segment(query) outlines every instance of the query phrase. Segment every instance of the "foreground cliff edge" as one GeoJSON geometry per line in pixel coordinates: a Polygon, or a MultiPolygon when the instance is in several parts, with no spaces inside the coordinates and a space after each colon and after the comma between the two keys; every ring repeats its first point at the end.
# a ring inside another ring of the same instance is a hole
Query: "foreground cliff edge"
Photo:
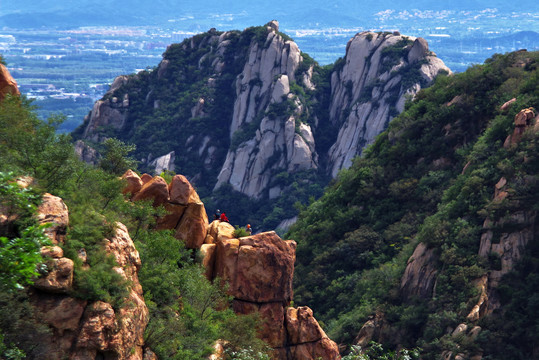
{"type": "MultiPolygon", "coordinates": [[[[201,250],[202,259],[209,280],[219,279],[233,298],[232,307],[237,314],[260,313],[262,325],[259,335],[272,349],[272,359],[340,359],[337,345],[330,340],[317,323],[309,307],[289,308],[292,297],[292,281],[295,257],[295,241],[282,241],[273,231],[236,239],[233,235],[235,230],[229,223],[217,221],[209,225],[204,208],[194,189],[182,175],[176,175],[168,185],[161,177],[144,176],[140,178],[130,169],[123,177],[126,181],[125,193],[130,194],[133,201],[150,199],[155,206],[164,205],[171,212],[167,215],[158,219],[157,228],[174,229],[178,241],[184,241],[188,247],[201,250]]],[[[155,354],[144,344],[144,332],[149,320],[148,308],[144,302],[143,291],[137,276],[141,260],[125,226],[117,222],[112,238],[102,240],[105,250],[114,256],[117,264],[116,271],[130,283],[130,294],[118,308],[104,301],[85,301],[72,296],[74,273],[73,261],[63,256],[62,247],[69,221],[68,209],[60,198],[46,193],[38,212],[39,222],[50,224],[47,233],[54,245],[45,247],[41,251],[48,269],[45,275],[35,280],[31,294],[31,302],[40,319],[52,330],[50,335],[39,339],[40,347],[48,349],[41,359],[56,359],[66,357],[72,359],[156,359],[155,354]]],[[[81,251],[80,256],[88,268],[86,255],[81,251]]]]}

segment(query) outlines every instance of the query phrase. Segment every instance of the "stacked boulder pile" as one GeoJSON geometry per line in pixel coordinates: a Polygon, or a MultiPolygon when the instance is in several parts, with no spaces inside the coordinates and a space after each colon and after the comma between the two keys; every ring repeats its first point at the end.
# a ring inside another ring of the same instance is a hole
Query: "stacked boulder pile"
{"type": "Polygon", "coordinates": [[[296,243],[292,240],[284,241],[274,231],[236,238],[234,227],[229,223],[216,220],[209,224],[207,215],[198,195],[187,179],[181,175],[175,175],[169,185],[162,177],[145,175],[139,176],[129,169],[122,178],[126,180],[125,193],[130,193],[132,201],[149,200],[156,206],[163,205],[169,213],[157,220],[157,229],[174,229],[176,238],[185,242],[188,248],[200,250],[208,279],[213,280],[220,279],[227,287],[229,295],[233,297],[233,308],[236,313],[243,314],[258,312],[261,316],[263,323],[259,336],[274,349],[274,359],[291,360],[340,359],[337,345],[329,339],[314,317],[312,310],[307,307],[290,308],[293,292],[292,283],[294,268],[296,243]]]}
{"type": "MultiPolygon", "coordinates": [[[[51,225],[46,229],[46,233],[53,245],[42,247],[41,252],[44,259],[47,271],[35,281],[30,290],[30,299],[39,320],[44,322],[52,331],[48,334],[36,338],[36,346],[43,349],[40,358],[45,360],[62,359],[82,360],[104,358],[143,360],[145,352],[143,334],[149,319],[149,313],[143,298],[143,293],[137,274],[141,263],[139,255],[124,225],[117,222],[114,233],[109,239],[105,239],[105,250],[116,259],[118,265],[114,270],[123,276],[131,285],[130,292],[127,298],[119,308],[114,308],[111,304],[101,301],[87,301],[72,296],[74,279],[74,261],[65,257],[62,249],[59,245],[63,244],[69,220],[68,208],[61,198],[44,193],[37,217],[40,223],[51,225]]],[[[84,263],[83,270],[89,268],[86,254],[80,252],[79,256],[84,263]]],[[[22,179],[18,181],[20,187],[27,187],[32,180],[22,179]]],[[[0,214],[0,222],[14,221],[0,214]]],[[[9,224],[4,224],[3,229],[9,229],[9,224]]]]}

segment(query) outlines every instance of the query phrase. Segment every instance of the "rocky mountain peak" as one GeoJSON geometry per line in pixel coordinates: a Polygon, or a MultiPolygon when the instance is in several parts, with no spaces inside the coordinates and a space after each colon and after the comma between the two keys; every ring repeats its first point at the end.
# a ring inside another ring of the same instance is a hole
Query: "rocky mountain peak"
{"type": "Polygon", "coordinates": [[[340,127],[336,141],[329,150],[330,173],[334,178],[340,169],[350,167],[353,158],[361,153],[365,146],[371,143],[378,134],[386,128],[390,120],[403,111],[405,101],[413,97],[421,88],[429,85],[440,71],[451,72],[440,59],[428,51],[427,40],[391,33],[362,32],[355,35],[347,44],[346,55],[337,65],[331,77],[331,90],[330,121],[340,127]]]}
{"type": "Polygon", "coordinates": [[[156,70],[118,78],[104,98],[97,102],[80,132],[83,139],[97,142],[110,135],[137,144],[137,156],[147,171],[158,173],[164,169],[181,169],[188,178],[206,191],[205,196],[226,186],[253,199],[277,199],[291,189],[291,178],[308,171],[323,180],[329,175],[335,177],[339,170],[350,166],[352,160],[403,110],[406,99],[413,97],[419,89],[430,84],[439,71],[450,70],[428,50],[427,41],[394,33],[359,32],[348,43],[345,57],[337,61],[331,68],[322,68],[306,54],[302,53],[294,41],[279,31],[279,23],[274,20],[263,26],[248,28],[241,32],[235,31],[219,32],[214,29],[169,46],[156,70]]]}

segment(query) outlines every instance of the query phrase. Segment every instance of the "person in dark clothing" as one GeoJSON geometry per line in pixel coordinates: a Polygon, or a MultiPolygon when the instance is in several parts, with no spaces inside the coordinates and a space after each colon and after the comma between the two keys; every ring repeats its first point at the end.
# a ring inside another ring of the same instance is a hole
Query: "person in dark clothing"
{"type": "Polygon", "coordinates": [[[219,210],[218,208],[214,215],[214,220],[220,220],[221,214],[220,208],[219,210]]]}

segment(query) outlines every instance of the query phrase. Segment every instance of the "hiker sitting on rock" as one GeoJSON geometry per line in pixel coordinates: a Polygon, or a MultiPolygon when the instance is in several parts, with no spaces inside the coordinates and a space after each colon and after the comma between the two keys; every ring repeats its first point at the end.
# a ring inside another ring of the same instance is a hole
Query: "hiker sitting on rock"
{"type": "Polygon", "coordinates": [[[220,220],[221,216],[221,212],[220,209],[217,209],[217,210],[214,215],[214,220],[220,220]]]}
{"type": "Polygon", "coordinates": [[[248,235],[251,235],[252,233],[252,229],[250,224],[247,224],[246,229],[246,233],[247,231],[248,235]]]}

